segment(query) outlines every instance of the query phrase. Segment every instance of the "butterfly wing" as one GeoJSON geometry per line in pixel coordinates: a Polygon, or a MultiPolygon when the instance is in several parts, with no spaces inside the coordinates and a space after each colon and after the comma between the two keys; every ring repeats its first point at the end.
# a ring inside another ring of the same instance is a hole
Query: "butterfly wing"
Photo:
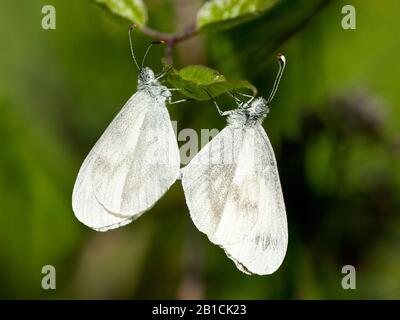
{"type": "Polygon", "coordinates": [[[254,189],[257,177],[251,171],[253,170],[244,156],[251,150],[245,150],[250,146],[250,138],[245,129],[228,126],[221,131],[213,140],[203,147],[200,151],[182,171],[182,183],[188,207],[193,221],[198,229],[207,235],[214,244],[232,244],[242,240],[253,228],[258,217],[257,203],[258,199],[258,190],[254,189]]]}
{"type": "Polygon", "coordinates": [[[107,212],[115,216],[107,219],[116,219],[122,223],[135,219],[154,205],[157,200],[164,194],[177,178],[180,164],[179,151],[170,119],[164,101],[152,96],[142,89],[133,95],[110,124],[90,152],[85,160],[86,170],[80,170],[74,190],[73,202],[84,198],[82,195],[78,196],[79,190],[88,192],[87,200],[93,200],[86,206],[75,204],[74,208],[81,208],[79,215],[83,220],[82,216],[91,217],[85,221],[92,224],[94,220],[99,219],[100,224],[104,223],[98,213],[97,203],[107,212]],[[90,187],[78,189],[78,185],[83,185],[81,181],[89,181],[90,187]],[[90,178],[85,176],[90,174],[90,178]],[[87,211],[82,212],[83,208],[87,211]]]}
{"type": "Polygon", "coordinates": [[[125,217],[119,217],[114,215],[109,212],[99,203],[95,197],[92,186],[91,173],[93,166],[93,158],[85,160],[81,167],[73,190],[72,201],[73,210],[78,220],[89,227],[97,231],[105,231],[125,225],[131,222],[133,218],[125,217]]]}
{"type": "Polygon", "coordinates": [[[241,271],[248,273],[266,274],[275,271],[282,262],[286,252],[287,242],[287,226],[285,208],[274,154],[271,145],[265,132],[261,126],[238,128],[228,126],[208,144],[199,153],[183,171],[182,181],[188,206],[193,220],[198,229],[206,234],[212,242],[224,248],[227,254],[236,264],[241,271]],[[231,153],[233,157],[231,163],[225,163],[231,153]],[[224,164],[220,164],[222,157],[224,164]]]}
{"type": "Polygon", "coordinates": [[[270,274],[276,271],[283,261],[286,253],[288,241],[288,234],[286,213],[279,175],[273,150],[265,131],[260,127],[258,130],[258,138],[253,142],[259,144],[264,153],[268,155],[267,159],[263,157],[261,161],[262,170],[258,182],[260,198],[258,219],[254,227],[246,238],[242,241],[233,245],[227,244],[223,246],[227,254],[235,263],[240,270],[246,273],[263,275],[270,274]]]}

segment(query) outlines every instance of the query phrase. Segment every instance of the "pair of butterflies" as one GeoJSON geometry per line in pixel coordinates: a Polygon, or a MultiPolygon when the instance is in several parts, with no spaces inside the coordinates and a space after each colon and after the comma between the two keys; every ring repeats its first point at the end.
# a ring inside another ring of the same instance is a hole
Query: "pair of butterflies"
{"type": "Polygon", "coordinates": [[[126,225],[139,217],[156,203],[177,179],[181,178],[186,200],[192,220],[198,229],[207,235],[210,241],[224,249],[228,257],[233,260],[240,271],[249,274],[269,275],[277,270],[285,257],[288,240],[286,213],[274,152],[262,125],[263,120],[268,112],[268,106],[276,92],[285,64],[285,59],[281,54],[278,58],[280,68],[269,99],[251,97],[246,103],[235,97],[238,107],[234,110],[222,112],[215,103],[221,115],[228,117],[228,125],[199,152],[185,168],[181,169],[179,149],[166,105],[171,99],[171,90],[159,83],[161,76],[155,76],[152,70],[142,65],[138,80],[138,90],[127,102],[102,135],[83,162],[77,177],[72,196],[72,206],[77,219],[96,231],[105,231],[126,225]]]}

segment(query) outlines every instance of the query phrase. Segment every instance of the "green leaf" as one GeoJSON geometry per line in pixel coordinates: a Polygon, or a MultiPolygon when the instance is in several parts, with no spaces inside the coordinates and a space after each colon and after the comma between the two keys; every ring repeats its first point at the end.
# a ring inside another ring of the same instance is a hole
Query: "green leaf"
{"type": "Polygon", "coordinates": [[[102,6],[110,12],[117,16],[139,25],[145,25],[147,21],[147,10],[142,0],[93,0],[102,6]]]}
{"type": "Polygon", "coordinates": [[[251,90],[254,95],[258,92],[252,84],[245,80],[228,80],[217,71],[207,67],[199,65],[194,65],[183,68],[179,70],[173,69],[168,73],[168,82],[176,88],[184,89],[181,93],[185,96],[192,99],[204,101],[205,100],[209,100],[222,94],[232,90],[247,89],[251,90]]]}
{"type": "Polygon", "coordinates": [[[197,15],[197,27],[199,30],[211,27],[213,28],[224,29],[232,27],[257,17],[265,11],[273,6],[277,0],[211,0],[204,4],[200,9],[197,15]]]}

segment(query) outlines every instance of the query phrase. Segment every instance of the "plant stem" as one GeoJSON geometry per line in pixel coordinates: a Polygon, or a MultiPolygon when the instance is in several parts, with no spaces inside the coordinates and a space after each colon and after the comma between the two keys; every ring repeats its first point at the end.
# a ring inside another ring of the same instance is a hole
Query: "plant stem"
{"type": "Polygon", "coordinates": [[[144,26],[137,26],[138,29],[144,34],[150,37],[159,41],[163,41],[167,43],[166,54],[167,62],[172,65],[173,57],[173,51],[175,44],[186,40],[193,37],[198,34],[198,30],[195,25],[194,25],[178,33],[172,34],[160,32],[144,26]]]}

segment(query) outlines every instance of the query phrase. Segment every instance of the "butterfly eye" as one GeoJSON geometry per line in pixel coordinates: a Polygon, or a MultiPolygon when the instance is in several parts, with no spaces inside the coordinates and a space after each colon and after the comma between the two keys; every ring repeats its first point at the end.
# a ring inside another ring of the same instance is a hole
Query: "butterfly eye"
{"type": "Polygon", "coordinates": [[[255,108],[255,112],[257,113],[261,113],[264,112],[265,108],[265,105],[262,103],[258,103],[255,108]]]}

